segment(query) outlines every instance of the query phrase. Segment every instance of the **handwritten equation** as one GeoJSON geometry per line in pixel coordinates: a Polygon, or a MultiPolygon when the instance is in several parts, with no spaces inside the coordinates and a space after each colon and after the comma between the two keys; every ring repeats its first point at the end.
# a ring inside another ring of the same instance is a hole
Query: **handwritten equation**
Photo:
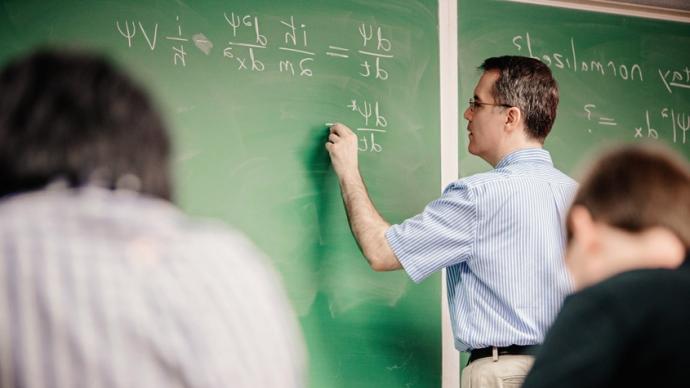
{"type": "Polygon", "coordinates": [[[382,146],[376,142],[376,133],[385,133],[388,122],[383,113],[377,100],[373,103],[366,101],[360,101],[353,99],[347,107],[354,112],[358,112],[362,119],[360,123],[364,125],[355,129],[359,135],[359,151],[382,152],[382,146]]]}
{"type": "MultiPolygon", "coordinates": [[[[268,27],[258,15],[227,12],[219,20],[227,29],[218,55],[233,64],[232,70],[239,72],[261,72],[274,71],[290,77],[314,77],[316,61],[338,61],[357,60],[359,67],[356,76],[369,80],[388,81],[391,75],[386,67],[394,59],[393,42],[380,25],[361,23],[354,26],[358,41],[354,48],[337,41],[322,48],[316,48],[311,44],[309,27],[306,23],[293,15],[281,18],[268,27]],[[269,57],[268,50],[280,53],[269,57]],[[274,37],[266,33],[268,29],[274,32],[274,37]]],[[[160,23],[145,23],[140,20],[114,20],[116,31],[129,48],[144,45],[151,51],[159,50],[163,44],[168,49],[172,66],[186,67],[191,64],[189,47],[194,47],[206,56],[213,55],[216,44],[203,33],[187,34],[180,19],[177,15],[172,33],[160,36],[160,23]]],[[[388,122],[377,99],[373,101],[353,99],[344,107],[359,114],[361,121],[356,129],[359,137],[359,151],[379,153],[384,149],[377,137],[387,131],[388,122]]]]}
{"type": "MultiPolygon", "coordinates": [[[[383,148],[376,140],[375,133],[383,133],[387,132],[386,127],[388,126],[388,122],[379,107],[379,102],[375,101],[373,104],[365,100],[360,102],[356,99],[352,99],[350,103],[345,107],[350,110],[358,113],[361,117],[360,123],[364,126],[354,128],[359,138],[358,147],[359,151],[377,152],[381,152],[383,148]]],[[[329,127],[335,123],[324,123],[329,127]]]]}
{"type": "MultiPolygon", "coordinates": [[[[608,117],[603,116],[599,114],[595,114],[595,119],[598,125],[613,126],[617,126],[618,124],[615,119],[608,117]]],[[[587,120],[590,121],[592,120],[592,114],[597,105],[594,104],[585,104],[584,109],[587,114],[587,120]]],[[[588,132],[592,133],[591,128],[587,128],[588,132]]]]}
{"type": "Polygon", "coordinates": [[[688,140],[687,132],[690,130],[690,114],[670,108],[664,107],[659,112],[653,112],[650,118],[650,110],[645,110],[645,124],[635,128],[635,138],[646,138],[659,139],[659,130],[656,125],[662,124],[666,132],[671,132],[672,143],[687,144],[688,140]],[[670,129],[668,125],[670,120],[670,129]],[[658,115],[653,114],[658,113],[658,115]]]}
{"type": "MultiPolygon", "coordinates": [[[[646,109],[641,120],[643,124],[633,126],[630,133],[634,139],[652,139],[657,140],[668,137],[673,143],[688,144],[688,132],[690,129],[690,113],[675,109],[675,108],[664,107],[656,111],[646,109]]],[[[599,125],[598,129],[602,129],[605,127],[618,127],[618,122],[613,118],[607,117],[599,113],[595,104],[585,104],[583,108],[586,113],[588,124],[587,133],[592,133],[593,124],[599,125]]]]}
{"type": "MultiPolygon", "coordinates": [[[[347,60],[355,57],[360,66],[359,76],[385,81],[389,79],[389,72],[385,67],[386,61],[394,59],[393,45],[380,26],[363,23],[356,26],[360,44],[354,48],[332,44],[318,52],[310,46],[309,32],[306,24],[291,16],[279,21],[280,36],[274,42],[264,31],[264,25],[259,16],[248,14],[242,15],[232,12],[222,14],[228,30],[228,39],[223,42],[221,54],[224,59],[234,62],[236,70],[256,72],[262,72],[270,69],[293,76],[310,77],[314,75],[313,65],[317,58],[322,55],[332,60],[347,60]],[[268,63],[265,57],[265,50],[274,48],[286,55],[274,63],[268,63]]],[[[183,27],[179,16],[176,16],[176,31],[161,38],[169,44],[172,65],[186,67],[188,63],[189,45],[192,44],[206,55],[211,55],[215,44],[201,32],[191,35],[183,33],[183,27]]],[[[145,44],[151,51],[155,51],[159,45],[159,23],[146,24],[139,20],[115,20],[115,29],[130,48],[139,44],[145,44]]]]}
{"type": "MultiPolygon", "coordinates": [[[[684,64],[673,66],[654,66],[649,70],[649,64],[637,63],[628,56],[623,60],[610,57],[599,49],[581,51],[577,37],[572,36],[557,43],[557,49],[553,49],[545,40],[526,31],[511,35],[510,42],[519,54],[541,60],[555,71],[562,71],[608,78],[613,78],[646,90],[658,90],[670,95],[690,88],[690,65],[684,64]],[[650,82],[657,83],[652,86],[644,86],[650,82]]],[[[634,139],[648,138],[653,139],[666,139],[674,143],[685,144],[689,141],[687,132],[690,127],[690,115],[681,109],[665,107],[658,110],[640,109],[643,113],[638,122],[634,121],[630,122],[630,114],[623,118],[626,123],[620,123],[605,104],[585,103],[582,107],[586,121],[585,127],[588,133],[607,131],[628,131],[634,139]]],[[[603,89],[598,85],[593,85],[591,89],[599,91],[603,89]]],[[[666,104],[662,102],[656,106],[666,104]]]]}

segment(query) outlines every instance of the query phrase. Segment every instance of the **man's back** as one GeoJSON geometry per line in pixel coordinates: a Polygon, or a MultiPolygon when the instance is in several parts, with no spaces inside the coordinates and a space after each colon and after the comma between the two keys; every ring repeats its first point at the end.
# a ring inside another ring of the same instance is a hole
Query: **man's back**
{"type": "Polygon", "coordinates": [[[565,230],[564,222],[568,207],[577,187],[576,181],[554,168],[547,151],[538,149],[518,151],[508,156],[491,172],[472,176],[463,180],[476,200],[476,228],[472,250],[465,261],[448,269],[449,278],[458,278],[461,295],[454,317],[461,321],[459,328],[469,330],[472,325],[468,317],[481,318],[473,323],[483,328],[483,334],[470,346],[476,348],[498,346],[539,344],[556,315],[565,296],[572,290],[563,261],[565,230]]]}
{"type": "Polygon", "coordinates": [[[169,203],[131,193],[86,187],[78,190],[55,189],[9,197],[0,203],[0,366],[1,386],[110,387],[219,387],[223,386],[256,387],[264,386],[297,387],[303,384],[304,352],[298,328],[280,288],[279,279],[264,266],[263,258],[246,239],[216,225],[204,225],[190,221],[169,203]]]}
{"type": "Polygon", "coordinates": [[[576,189],[576,182],[554,168],[548,151],[535,148],[516,151],[509,155],[492,171],[458,180],[448,187],[441,198],[431,203],[423,213],[390,228],[388,236],[399,259],[414,281],[419,281],[442,267],[447,267],[449,307],[456,338],[456,347],[462,350],[498,346],[539,344],[570,288],[563,260],[564,220],[568,205],[576,189]]]}

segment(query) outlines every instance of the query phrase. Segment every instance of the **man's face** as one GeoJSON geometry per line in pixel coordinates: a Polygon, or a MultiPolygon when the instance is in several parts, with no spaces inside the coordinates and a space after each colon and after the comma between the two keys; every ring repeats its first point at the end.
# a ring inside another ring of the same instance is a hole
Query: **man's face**
{"type": "Polygon", "coordinates": [[[468,122],[467,129],[469,133],[469,138],[468,151],[472,154],[480,157],[490,163],[498,162],[496,158],[504,133],[503,129],[505,122],[505,109],[502,107],[488,104],[497,104],[491,93],[494,84],[499,77],[498,71],[492,70],[484,72],[474,90],[474,101],[476,101],[476,106],[469,106],[464,113],[464,117],[468,122]]]}

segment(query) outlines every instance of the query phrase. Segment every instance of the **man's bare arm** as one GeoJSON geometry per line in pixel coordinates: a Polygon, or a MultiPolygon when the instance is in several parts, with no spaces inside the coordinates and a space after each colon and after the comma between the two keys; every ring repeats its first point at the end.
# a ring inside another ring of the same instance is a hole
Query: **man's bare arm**
{"type": "Polygon", "coordinates": [[[347,126],[337,123],[330,128],[330,134],[326,147],[330,155],[333,167],[338,177],[344,203],[351,230],[362,252],[372,268],[377,271],[388,271],[403,268],[391,248],[385,236],[385,232],[390,226],[381,216],[374,206],[369,196],[358,168],[358,160],[357,137],[347,126]]]}

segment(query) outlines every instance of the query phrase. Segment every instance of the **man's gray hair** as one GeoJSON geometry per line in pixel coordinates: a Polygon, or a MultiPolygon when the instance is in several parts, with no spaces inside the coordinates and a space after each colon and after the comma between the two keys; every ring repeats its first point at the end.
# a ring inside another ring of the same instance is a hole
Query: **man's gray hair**
{"type": "Polygon", "coordinates": [[[492,92],[493,96],[497,103],[517,107],[522,111],[528,135],[533,138],[543,142],[549,133],[555,120],[557,107],[559,100],[558,86],[548,66],[536,59],[520,56],[500,56],[486,59],[479,68],[485,71],[498,71],[499,77],[495,83],[492,92]]]}

